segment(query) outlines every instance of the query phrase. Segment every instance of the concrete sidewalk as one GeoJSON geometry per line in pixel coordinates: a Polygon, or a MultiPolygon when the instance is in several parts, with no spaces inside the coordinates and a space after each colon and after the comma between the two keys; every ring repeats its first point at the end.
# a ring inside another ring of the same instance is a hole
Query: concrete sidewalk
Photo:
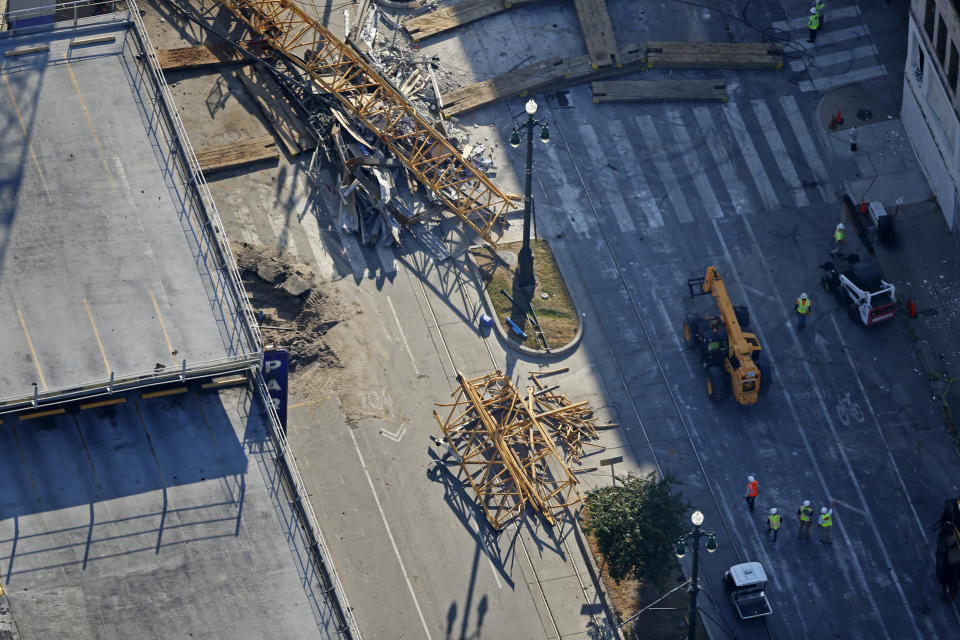
{"type": "Polygon", "coordinates": [[[952,382],[960,376],[960,250],[929,187],[894,105],[873,96],[856,84],[826,93],[816,116],[831,153],[835,174],[843,183],[843,190],[855,203],[881,201],[889,214],[896,214],[895,239],[887,246],[876,241],[876,226],[867,227],[885,277],[896,286],[899,305],[898,322],[903,322],[915,347],[919,362],[903,364],[918,369],[929,379],[934,399],[942,405],[945,421],[954,439],[958,437],[955,412],[960,411],[960,384],[952,382]],[[839,108],[845,123],[831,128],[831,117],[839,108]],[[851,151],[850,139],[852,127],[856,127],[857,151],[851,151]],[[917,317],[909,317],[908,303],[911,299],[916,305],[917,317]],[[904,204],[898,208],[896,202],[901,196],[904,204]]]}

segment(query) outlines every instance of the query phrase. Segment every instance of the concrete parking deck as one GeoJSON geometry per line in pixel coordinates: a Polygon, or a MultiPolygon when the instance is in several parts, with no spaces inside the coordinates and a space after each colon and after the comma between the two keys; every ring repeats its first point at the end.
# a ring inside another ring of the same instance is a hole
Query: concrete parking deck
{"type": "Polygon", "coordinates": [[[144,399],[132,392],[122,404],[53,417],[22,421],[7,417],[0,426],[0,460],[6,481],[0,496],[0,573],[21,638],[127,639],[165,636],[183,638],[337,638],[331,613],[310,566],[308,547],[286,495],[261,407],[252,402],[245,388],[144,399]]]}
{"type": "Polygon", "coordinates": [[[34,382],[41,394],[109,380],[112,373],[117,380],[186,367],[190,370],[219,363],[244,365],[257,359],[259,343],[233,282],[232,257],[224,253],[219,222],[200,175],[191,169],[189,146],[161,93],[158,77],[146,62],[145,46],[125,12],[39,32],[0,38],[0,229],[0,294],[7,303],[0,310],[0,349],[7,356],[0,377],[0,401],[32,396],[34,382]]]}

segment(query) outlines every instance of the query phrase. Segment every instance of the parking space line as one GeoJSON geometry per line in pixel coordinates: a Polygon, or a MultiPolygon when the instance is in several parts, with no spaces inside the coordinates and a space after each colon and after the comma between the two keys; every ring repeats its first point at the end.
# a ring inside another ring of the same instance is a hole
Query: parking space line
{"type": "Polygon", "coordinates": [[[152,289],[148,289],[148,292],[154,306],[161,329],[168,347],[168,351],[174,364],[177,365],[177,360],[173,354],[174,352],[171,341],[164,323],[156,298],[152,289]]]}
{"type": "Polygon", "coordinates": [[[9,80],[5,74],[3,76],[17,118],[25,137],[26,144],[38,173],[42,187],[48,199],[50,198],[50,193],[42,170],[34,149],[30,142],[30,138],[28,130],[21,114],[9,80]]]}
{"type": "Polygon", "coordinates": [[[118,190],[117,189],[112,173],[107,162],[105,154],[100,140],[97,134],[95,127],[69,60],[69,54],[64,55],[65,64],[79,98],[83,111],[86,116],[88,123],[98,150],[99,155],[109,181],[114,191],[118,190]]]}
{"type": "Polygon", "coordinates": [[[82,298],[94,333],[105,365],[108,373],[112,371],[98,330],[93,317],[91,308],[86,298],[82,298]]]}
{"type": "Polygon", "coordinates": [[[347,431],[352,441],[363,471],[369,486],[383,523],[396,558],[397,558],[401,571],[411,596],[427,639],[428,640],[433,640],[405,566],[401,557],[396,543],[373,483],[366,463],[363,457],[352,429],[348,427],[347,431]]]}
{"type": "Polygon", "coordinates": [[[29,347],[31,352],[32,357],[40,379],[41,385],[44,391],[48,390],[48,387],[45,381],[35,349],[24,319],[22,312],[18,307],[17,309],[17,313],[29,347]]]}

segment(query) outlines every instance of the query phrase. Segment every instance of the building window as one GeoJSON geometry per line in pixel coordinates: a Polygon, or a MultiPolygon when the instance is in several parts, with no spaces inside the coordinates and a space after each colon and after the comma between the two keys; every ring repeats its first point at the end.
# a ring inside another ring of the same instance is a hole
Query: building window
{"type": "Polygon", "coordinates": [[[917,58],[917,63],[914,69],[914,73],[916,78],[918,82],[922,82],[924,70],[925,62],[925,56],[923,48],[921,45],[918,45],[917,50],[918,55],[917,58]]]}
{"type": "Polygon", "coordinates": [[[946,48],[946,28],[941,13],[938,17],[937,39],[936,46],[936,55],[942,65],[945,64],[946,48]]]}
{"type": "Polygon", "coordinates": [[[932,42],[934,35],[935,11],[935,0],[927,0],[925,14],[924,27],[927,34],[932,42]]]}

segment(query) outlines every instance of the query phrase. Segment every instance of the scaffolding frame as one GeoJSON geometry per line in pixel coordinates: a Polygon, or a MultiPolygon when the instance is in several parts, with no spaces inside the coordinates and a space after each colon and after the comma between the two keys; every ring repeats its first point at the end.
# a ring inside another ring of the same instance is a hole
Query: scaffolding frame
{"type": "Polygon", "coordinates": [[[291,0],[217,0],[294,65],[307,73],[316,85],[336,98],[345,109],[364,124],[402,163],[410,173],[487,242],[496,245],[491,233],[496,225],[520,200],[519,196],[504,193],[475,165],[460,154],[451,142],[428,122],[407,99],[372,67],[356,49],[340,40],[291,0]]]}
{"type": "Polygon", "coordinates": [[[557,523],[556,514],[581,501],[577,487],[578,481],[568,467],[544,421],[570,411],[565,405],[539,412],[533,387],[527,387],[525,395],[515,388],[509,379],[499,370],[481,377],[468,380],[461,372],[457,372],[458,389],[453,392],[453,402],[437,405],[451,409],[444,421],[435,409],[433,415],[444,433],[446,441],[454,453],[489,523],[498,531],[528,506],[541,515],[552,526],[557,523]]]}

